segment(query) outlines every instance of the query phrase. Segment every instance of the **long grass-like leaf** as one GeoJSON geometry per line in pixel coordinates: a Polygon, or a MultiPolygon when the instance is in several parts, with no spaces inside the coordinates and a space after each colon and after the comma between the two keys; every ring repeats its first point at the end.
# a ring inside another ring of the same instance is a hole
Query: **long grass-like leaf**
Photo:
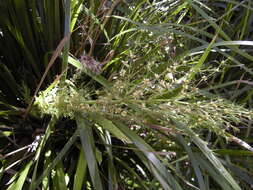
{"type": "MultiPolygon", "coordinates": [[[[41,155],[41,152],[44,148],[47,141],[50,136],[56,122],[56,118],[52,117],[50,121],[46,130],[45,134],[40,142],[40,143],[36,151],[34,159],[35,165],[33,172],[32,178],[31,180],[31,184],[35,184],[35,182],[38,170],[39,159],[41,155]]],[[[30,184],[30,189],[28,190],[31,190],[33,186],[31,185],[30,184]]]]}
{"type": "Polygon", "coordinates": [[[83,2],[85,0],[72,0],[71,7],[72,11],[71,12],[71,18],[70,31],[72,32],[76,23],[77,20],[82,8],[83,2]]]}
{"type": "Polygon", "coordinates": [[[42,175],[33,183],[31,184],[30,189],[31,190],[35,190],[41,183],[46,176],[48,176],[48,175],[51,171],[61,160],[67,152],[75,142],[78,136],[79,132],[77,129],[75,132],[65,145],[54,160],[52,162],[49,166],[49,167],[44,170],[42,175]]]}
{"type": "Polygon", "coordinates": [[[80,149],[79,157],[76,169],[75,177],[74,181],[73,190],[81,190],[84,183],[84,178],[86,174],[87,167],[87,163],[85,157],[83,148],[80,149]]]}
{"type": "Polygon", "coordinates": [[[144,182],[140,176],[130,167],[129,167],[127,163],[126,163],[122,160],[121,160],[118,158],[115,159],[124,167],[129,171],[130,175],[134,176],[138,181],[140,185],[143,189],[144,190],[149,190],[149,188],[144,182]]]}
{"type": "Polygon", "coordinates": [[[200,69],[204,63],[211,50],[212,47],[216,39],[217,35],[216,35],[206,49],[196,65],[192,67],[191,71],[189,75],[188,80],[191,81],[194,79],[196,74],[200,69]]]}
{"type": "Polygon", "coordinates": [[[94,146],[95,148],[94,141],[91,126],[85,120],[82,115],[78,114],[77,114],[75,119],[77,123],[80,136],[82,144],[82,147],[84,151],[91,178],[95,190],[103,190],[102,182],[100,176],[95,153],[94,146]]]}
{"type": "Polygon", "coordinates": [[[123,133],[114,125],[112,121],[108,120],[101,115],[100,114],[92,113],[90,114],[89,114],[92,119],[96,122],[102,127],[107,130],[120,140],[122,140],[122,141],[130,143],[130,141],[127,136],[123,133]]]}
{"type": "Polygon", "coordinates": [[[156,176],[159,181],[163,184],[165,188],[169,188],[175,190],[180,190],[182,189],[178,183],[174,178],[167,170],[164,166],[156,156],[153,152],[155,151],[142,139],[136,134],[121,123],[117,121],[114,121],[114,122],[119,129],[139,148],[143,153],[148,161],[152,164],[151,169],[153,168],[154,169],[153,172],[156,173],[156,176]]]}
{"type": "Polygon", "coordinates": [[[64,170],[61,160],[57,165],[54,170],[55,170],[55,175],[53,179],[53,184],[55,184],[54,186],[59,190],[68,190],[66,183],[64,170]]]}
{"type": "Polygon", "coordinates": [[[174,124],[180,129],[181,129],[188,134],[193,141],[200,149],[206,157],[212,164],[216,169],[218,171],[219,175],[223,176],[227,183],[231,185],[231,187],[230,188],[234,190],[242,190],[233,178],[224,167],[219,160],[214,154],[207,146],[205,142],[200,139],[191,129],[187,127],[183,124],[179,122],[172,118],[170,118],[173,123],[174,124]]]}
{"type": "MultiPolygon", "coordinates": [[[[65,0],[65,10],[64,27],[64,36],[68,36],[69,35],[71,30],[70,26],[71,18],[71,0],[65,0]]],[[[62,80],[64,81],[65,80],[67,75],[68,61],[68,57],[70,45],[70,41],[68,40],[65,44],[64,46],[62,58],[62,67],[61,72],[64,72],[62,80]]]]}
{"type": "Polygon", "coordinates": [[[24,184],[29,171],[31,166],[33,162],[31,161],[28,163],[27,163],[23,169],[24,170],[22,170],[16,174],[18,175],[16,176],[19,176],[17,180],[11,184],[7,190],[22,190],[24,184]]]}
{"type": "Polygon", "coordinates": [[[183,146],[184,148],[187,152],[189,156],[190,160],[190,163],[191,161],[195,172],[195,176],[196,175],[199,185],[200,189],[202,190],[206,190],[205,183],[203,178],[202,173],[200,169],[199,164],[195,157],[195,156],[192,151],[190,147],[189,148],[185,141],[183,137],[181,136],[183,135],[177,135],[178,139],[183,146]]]}
{"type": "Polygon", "coordinates": [[[199,163],[202,167],[203,168],[207,170],[215,181],[223,188],[221,189],[227,190],[231,189],[231,187],[227,182],[222,179],[224,179],[223,176],[221,176],[219,172],[215,171],[215,170],[209,162],[203,159],[199,156],[198,155],[197,159],[199,163]]]}
{"type": "MultiPolygon", "coordinates": [[[[51,159],[52,157],[52,150],[49,149],[45,154],[44,164],[44,168],[42,169],[46,170],[47,168],[48,167],[49,167],[52,161],[51,159]]],[[[45,190],[50,190],[50,183],[51,181],[50,174],[46,176],[45,176],[42,181],[42,189],[45,190]]],[[[34,180],[32,180],[31,183],[34,183],[34,180]]]]}

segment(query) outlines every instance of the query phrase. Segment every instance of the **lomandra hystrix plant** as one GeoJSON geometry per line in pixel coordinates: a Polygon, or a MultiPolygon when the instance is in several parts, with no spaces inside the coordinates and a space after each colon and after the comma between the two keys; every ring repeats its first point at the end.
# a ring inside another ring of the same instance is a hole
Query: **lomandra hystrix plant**
{"type": "Polygon", "coordinates": [[[1,85],[1,142],[1,163],[0,188],[9,190],[24,189],[75,189],[115,190],[120,189],[163,189],[167,190],[200,189],[218,189],[231,190],[250,189],[252,185],[252,166],[250,160],[253,152],[250,139],[250,126],[253,114],[249,107],[251,99],[250,78],[252,57],[249,52],[252,42],[248,40],[251,35],[250,22],[252,6],[250,1],[233,2],[191,1],[120,1],[45,1],[36,3],[12,1],[1,2],[1,30],[1,72],[6,85],[1,85]],[[3,42],[9,42],[10,46],[24,59],[22,67],[18,66],[11,51],[4,49],[3,42]],[[32,81],[19,77],[21,68],[37,80],[32,81]],[[243,21],[232,19],[236,13],[243,21]],[[71,33],[71,39],[67,42],[63,40],[71,33]],[[228,33],[230,25],[234,25],[233,32],[228,33]],[[20,25],[22,18],[27,28],[20,25]],[[43,82],[43,86],[37,86],[39,81],[43,82]],[[55,33],[47,34],[48,29],[55,33]],[[40,92],[34,94],[36,87],[40,92]],[[33,105],[27,110],[27,104],[33,105]],[[234,76],[234,69],[239,70],[234,76]],[[41,79],[46,72],[47,77],[41,79]],[[56,40],[54,34],[59,34],[56,40]],[[29,34],[32,38],[28,42],[29,34]],[[33,96],[35,101],[31,102],[33,96]]]}

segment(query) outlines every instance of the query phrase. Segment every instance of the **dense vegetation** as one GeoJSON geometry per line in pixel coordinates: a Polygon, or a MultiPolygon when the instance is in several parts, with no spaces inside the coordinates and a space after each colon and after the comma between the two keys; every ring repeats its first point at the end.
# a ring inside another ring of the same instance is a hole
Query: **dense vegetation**
{"type": "Polygon", "coordinates": [[[238,1],[232,0],[134,0],[43,0],[39,1],[27,0],[5,0],[0,2],[0,168],[0,189],[17,190],[25,189],[60,190],[80,190],[84,189],[107,190],[185,190],[247,190],[253,188],[252,135],[252,83],[253,40],[253,2],[249,0],[238,1]]]}

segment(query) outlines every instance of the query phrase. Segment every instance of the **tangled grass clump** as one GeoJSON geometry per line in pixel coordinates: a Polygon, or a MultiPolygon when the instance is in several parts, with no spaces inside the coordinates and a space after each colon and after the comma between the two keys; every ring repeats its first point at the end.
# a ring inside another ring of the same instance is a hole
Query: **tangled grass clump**
{"type": "Polygon", "coordinates": [[[248,0],[239,2],[229,1],[218,3],[211,1],[200,2],[191,0],[183,1],[142,0],[128,1],[119,0],[87,1],[80,0],[52,1],[43,0],[36,3],[28,1],[3,1],[0,5],[0,68],[2,76],[0,86],[0,136],[1,140],[0,153],[0,189],[14,190],[19,189],[75,190],[88,189],[100,190],[109,189],[143,190],[170,189],[174,190],[193,189],[241,190],[252,188],[252,124],[253,114],[251,109],[252,101],[252,64],[253,58],[250,54],[252,42],[247,39],[252,39],[252,1],[248,0]],[[33,95],[50,84],[47,89],[39,93],[33,105],[33,95]]]}

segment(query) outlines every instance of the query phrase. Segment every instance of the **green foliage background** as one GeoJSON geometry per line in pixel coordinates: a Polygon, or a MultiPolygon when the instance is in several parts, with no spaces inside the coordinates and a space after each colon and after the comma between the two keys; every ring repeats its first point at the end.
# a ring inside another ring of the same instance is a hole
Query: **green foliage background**
{"type": "Polygon", "coordinates": [[[231,190],[251,189],[253,185],[252,144],[252,63],[252,34],[253,6],[251,0],[236,1],[228,0],[224,1],[192,0],[181,1],[143,0],[130,1],[124,0],[104,1],[80,0],[51,0],[33,1],[6,0],[0,2],[0,149],[0,189],[17,190],[22,189],[65,190],[69,189],[120,190],[127,189],[154,190],[158,189],[173,190],[193,189],[208,190],[214,189],[231,190]]]}

